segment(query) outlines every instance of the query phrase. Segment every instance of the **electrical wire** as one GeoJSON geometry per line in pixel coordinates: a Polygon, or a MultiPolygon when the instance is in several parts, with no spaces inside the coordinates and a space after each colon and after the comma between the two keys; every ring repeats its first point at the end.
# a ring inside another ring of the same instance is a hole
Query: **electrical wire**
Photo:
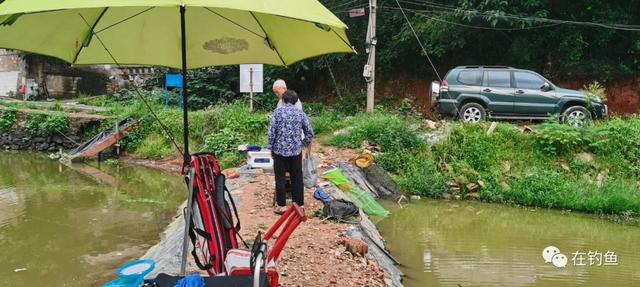
{"type": "Polygon", "coordinates": [[[398,6],[412,33],[421,47],[422,51],[428,60],[429,63],[440,82],[442,82],[442,79],[437,70],[426,50],[426,49],[423,44],[416,32],[412,24],[408,18],[401,5],[398,1],[399,0],[395,0],[398,6]]]}
{"type": "Polygon", "coordinates": [[[327,7],[328,9],[332,11],[338,8],[351,4],[358,4],[355,2],[360,2],[362,1],[354,0],[349,0],[345,2],[337,5],[335,5],[331,7],[327,7]]]}
{"type": "MultiPolygon", "coordinates": [[[[415,10],[407,9],[404,10],[419,16],[436,21],[445,23],[466,28],[475,29],[487,30],[502,31],[515,31],[536,29],[552,27],[557,26],[562,24],[556,23],[533,26],[518,28],[509,28],[491,27],[470,25],[457,22],[453,22],[448,20],[443,19],[439,17],[433,16],[423,12],[419,12],[415,10]]],[[[400,9],[393,7],[384,7],[390,10],[399,11],[400,9]]],[[[426,12],[431,12],[430,10],[426,12]]]]}
{"type": "MultiPolygon", "coordinates": [[[[413,34],[420,46],[424,55],[425,55],[438,79],[440,84],[442,84],[443,80],[440,76],[427,51],[412,25],[399,1],[400,0],[395,0],[395,1],[403,16],[410,28],[413,34]]],[[[460,121],[463,121],[463,117],[459,109],[457,104],[454,104],[455,113],[457,114],[460,121]]],[[[448,92],[446,93],[450,100],[453,100],[448,92]]]]}
{"type": "MultiPolygon", "coordinates": [[[[538,17],[527,17],[513,14],[495,15],[488,12],[447,5],[430,2],[425,2],[414,0],[397,0],[407,4],[422,6],[434,9],[442,9],[451,12],[466,12],[468,16],[481,16],[485,18],[491,17],[518,20],[532,22],[541,22],[561,24],[569,24],[574,25],[596,27],[619,30],[630,31],[640,31],[640,25],[619,24],[613,23],[605,23],[591,22],[567,20],[553,19],[538,17]]],[[[408,11],[417,11],[422,12],[429,11],[431,10],[419,9],[404,9],[408,11]]]]}

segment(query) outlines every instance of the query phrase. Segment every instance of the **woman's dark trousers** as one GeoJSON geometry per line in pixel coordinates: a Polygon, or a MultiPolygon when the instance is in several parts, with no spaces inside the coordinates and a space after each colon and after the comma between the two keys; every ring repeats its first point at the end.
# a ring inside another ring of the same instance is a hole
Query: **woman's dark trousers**
{"type": "Polygon", "coordinates": [[[302,166],[302,158],[301,154],[296,156],[288,157],[273,154],[275,179],[276,183],[276,198],[278,206],[286,206],[286,180],[285,173],[288,171],[290,175],[292,190],[292,200],[300,206],[304,205],[302,166]]]}

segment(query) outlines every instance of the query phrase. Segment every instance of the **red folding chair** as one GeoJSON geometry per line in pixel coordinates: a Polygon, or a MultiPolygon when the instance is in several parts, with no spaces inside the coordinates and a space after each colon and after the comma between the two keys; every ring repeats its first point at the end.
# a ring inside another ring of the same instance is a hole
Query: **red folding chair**
{"type": "MultiPolygon", "coordinates": [[[[267,274],[271,287],[277,287],[279,283],[279,275],[277,269],[277,264],[280,254],[289,238],[301,222],[307,221],[306,216],[303,211],[295,202],[278,220],[265,234],[263,240],[267,243],[275,234],[279,230],[281,231],[268,251],[266,263],[267,267],[267,274]]],[[[238,249],[232,249],[228,251],[225,261],[225,265],[227,274],[232,276],[237,275],[242,275],[246,276],[251,274],[251,265],[250,263],[251,251],[238,249]]]]}

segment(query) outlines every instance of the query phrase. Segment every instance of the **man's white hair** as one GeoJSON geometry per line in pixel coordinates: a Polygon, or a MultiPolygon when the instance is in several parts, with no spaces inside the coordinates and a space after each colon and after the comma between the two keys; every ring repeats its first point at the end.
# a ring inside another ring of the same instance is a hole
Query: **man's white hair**
{"type": "Polygon", "coordinates": [[[277,87],[283,87],[284,89],[288,89],[287,88],[285,81],[281,79],[277,79],[273,84],[273,88],[275,89],[277,87]]]}

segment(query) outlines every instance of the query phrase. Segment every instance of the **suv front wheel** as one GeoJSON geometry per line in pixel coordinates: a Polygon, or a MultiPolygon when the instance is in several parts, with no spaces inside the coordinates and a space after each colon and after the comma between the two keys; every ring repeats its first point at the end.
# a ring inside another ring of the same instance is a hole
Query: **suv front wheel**
{"type": "Polygon", "coordinates": [[[463,105],[459,112],[460,112],[459,116],[460,116],[462,121],[466,123],[477,123],[484,120],[486,116],[485,108],[481,105],[477,103],[468,103],[463,105]]]}
{"type": "Polygon", "coordinates": [[[578,127],[584,126],[587,123],[592,120],[591,114],[585,107],[581,106],[573,106],[566,109],[562,114],[562,122],[566,124],[571,125],[578,127]]]}

